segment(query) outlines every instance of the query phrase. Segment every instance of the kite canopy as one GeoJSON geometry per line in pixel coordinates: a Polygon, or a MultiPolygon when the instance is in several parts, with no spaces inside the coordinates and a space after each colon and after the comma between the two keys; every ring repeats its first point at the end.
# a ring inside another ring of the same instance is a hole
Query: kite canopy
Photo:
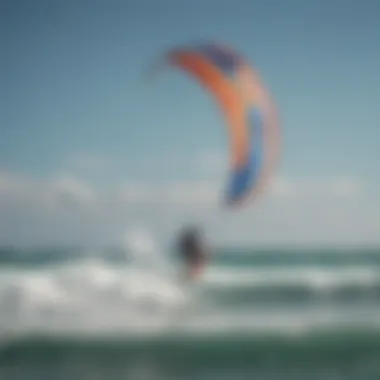
{"type": "Polygon", "coordinates": [[[228,125],[231,156],[231,166],[229,182],[227,186],[225,201],[228,205],[236,205],[249,198],[256,196],[273,173],[277,162],[279,150],[279,138],[277,118],[274,105],[267,91],[262,84],[256,71],[240,56],[227,47],[213,43],[174,48],[165,54],[165,62],[184,71],[200,82],[213,96],[220,107],[228,125]]]}

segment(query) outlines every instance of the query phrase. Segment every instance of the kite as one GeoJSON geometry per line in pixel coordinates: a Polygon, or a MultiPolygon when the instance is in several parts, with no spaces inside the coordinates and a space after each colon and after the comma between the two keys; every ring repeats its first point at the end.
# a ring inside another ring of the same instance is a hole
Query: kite
{"type": "Polygon", "coordinates": [[[278,161],[280,146],[279,129],[276,108],[269,92],[263,84],[255,68],[229,47],[216,43],[205,43],[173,48],[164,54],[164,64],[181,70],[197,80],[214,98],[219,107],[226,122],[228,132],[230,151],[230,170],[223,203],[229,206],[243,205],[244,201],[251,200],[259,194],[274,174],[278,161]]]}

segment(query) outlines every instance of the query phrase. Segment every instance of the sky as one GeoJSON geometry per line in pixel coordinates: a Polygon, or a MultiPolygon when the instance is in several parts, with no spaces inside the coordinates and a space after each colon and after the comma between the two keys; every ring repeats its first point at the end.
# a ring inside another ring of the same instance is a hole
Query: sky
{"type": "Polygon", "coordinates": [[[0,0],[0,41],[2,54],[0,68],[0,244],[109,244],[118,240],[127,229],[140,228],[169,238],[183,222],[201,223],[212,239],[219,244],[265,245],[334,244],[380,244],[380,151],[378,147],[380,136],[378,103],[380,99],[380,2],[376,0],[286,0],[107,0],[0,0]],[[282,142],[281,164],[271,185],[261,199],[238,211],[221,208],[221,196],[228,171],[228,143],[222,118],[211,97],[195,81],[171,69],[152,82],[148,71],[159,55],[171,47],[203,40],[217,40],[230,45],[253,63],[275,99],[279,113],[282,142]]]}

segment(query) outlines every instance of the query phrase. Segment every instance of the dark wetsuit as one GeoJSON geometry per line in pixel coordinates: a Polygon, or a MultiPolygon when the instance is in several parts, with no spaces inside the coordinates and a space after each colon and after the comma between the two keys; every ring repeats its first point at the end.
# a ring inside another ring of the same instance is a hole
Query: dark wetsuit
{"type": "Polygon", "coordinates": [[[203,248],[202,243],[197,231],[191,229],[191,230],[186,231],[180,236],[179,243],[179,251],[180,255],[184,258],[187,263],[192,266],[197,266],[205,261],[205,253],[203,248]]]}

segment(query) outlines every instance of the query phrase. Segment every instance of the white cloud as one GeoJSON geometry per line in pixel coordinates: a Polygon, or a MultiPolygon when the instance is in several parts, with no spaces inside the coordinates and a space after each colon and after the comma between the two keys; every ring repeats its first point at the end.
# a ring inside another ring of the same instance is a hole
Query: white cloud
{"type": "Polygon", "coordinates": [[[303,178],[297,179],[277,178],[272,186],[260,200],[241,210],[230,211],[220,207],[223,184],[219,181],[200,181],[153,183],[131,182],[114,188],[102,191],[80,179],[70,176],[39,181],[10,173],[0,172],[0,244],[11,241],[17,243],[21,240],[28,242],[50,241],[77,242],[106,242],[115,239],[127,224],[140,223],[160,228],[167,233],[176,229],[182,222],[197,221],[205,225],[217,242],[255,243],[259,244],[328,242],[333,243],[375,242],[380,243],[380,202],[362,181],[352,178],[303,178]]]}
{"type": "MultiPolygon", "coordinates": [[[[73,176],[68,175],[44,181],[38,181],[25,177],[5,172],[0,172],[0,197],[25,198],[37,193],[41,194],[45,197],[51,197],[59,199],[66,196],[80,203],[104,200],[129,203],[162,202],[175,204],[180,203],[193,205],[197,203],[213,205],[219,204],[222,190],[224,185],[223,181],[207,181],[203,180],[195,181],[137,182],[128,182],[109,190],[98,191],[88,183],[73,176]]],[[[307,198],[315,200],[321,198],[340,198],[355,197],[366,192],[369,188],[361,181],[350,177],[320,178],[302,178],[290,179],[278,176],[270,185],[263,197],[285,199],[298,198],[307,198]]]]}
{"type": "Polygon", "coordinates": [[[47,183],[41,191],[49,193],[55,200],[64,199],[74,202],[78,202],[80,203],[93,201],[97,199],[97,195],[94,189],[93,189],[87,184],[79,180],[69,176],[67,177],[59,178],[54,180],[50,183],[47,183]]]}
{"type": "Polygon", "coordinates": [[[196,160],[197,166],[201,172],[210,175],[220,175],[226,171],[228,167],[228,158],[227,154],[220,151],[204,151],[206,152],[201,152],[198,156],[196,160]]]}
{"type": "Polygon", "coordinates": [[[31,183],[31,181],[29,181],[21,176],[15,175],[4,171],[0,171],[0,194],[3,195],[8,193],[12,193],[17,192],[20,190],[27,190],[27,188],[31,183]]]}
{"type": "MultiPolygon", "coordinates": [[[[131,204],[135,203],[140,204],[162,203],[167,204],[185,204],[194,206],[207,204],[211,206],[217,202],[218,188],[217,183],[209,181],[169,181],[157,183],[139,183],[133,182],[127,183],[121,186],[113,193],[116,200],[131,204]]],[[[110,193],[109,196],[113,197],[110,193]]]]}
{"type": "Polygon", "coordinates": [[[92,174],[102,172],[110,168],[110,163],[108,158],[97,154],[98,155],[88,152],[82,152],[71,155],[67,158],[63,164],[64,170],[70,172],[86,174],[92,174]]]}
{"type": "Polygon", "coordinates": [[[39,181],[16,175],[10,173],[2,172],[0,175],[0,200],[4,202],[7,201],[17,201],[44,202],[71,200],[71,201],[81,203],[97,199],[96,198],[96,192],[87,184],[82,181],[69,176],[50,180],[48,181],[39,181]]]}
{"type": "Polygon", "coordinates": [[[192,207],[198,205],[202,206],[206,205],[213,206],[217,202],[218,194],[218,188],[216,182],[199,181],[195,182],[187,181],[189,182],[182,181],[184,182],[172,182],[165,185],[161,186],[160,193],[165,201],[177,204],[187,204],[192,207]]]}
{"type": "Polygon", "coordinates": [[[346,177],[318,178],[307,178],[289,179],[280,177],[275,180],[271,190],[273,195],[281,197],[352,197],[364,190],[364,183],[354,178],[346,177]]]}
{"type": "Polygon", "coordinates": [[[155,198],[154,185],[149,186],[148,184],[143,184],[134,182],[130,182],[123,185],[118,188],[114,193],[116,200],[127,203],[145,203],[153,201],[155,198]]]}

